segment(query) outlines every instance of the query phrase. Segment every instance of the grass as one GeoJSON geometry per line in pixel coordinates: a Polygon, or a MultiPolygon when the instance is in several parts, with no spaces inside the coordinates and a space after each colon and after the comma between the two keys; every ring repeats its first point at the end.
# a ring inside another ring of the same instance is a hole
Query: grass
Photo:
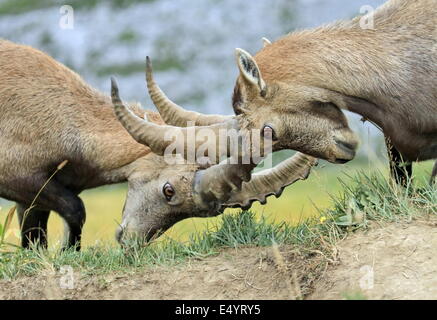
{"type": "Polygon", "coordinates": [[[366,218],[379,221],[386,221],[411,220],[413,217],[425,214],[437,214],[437,194],[436,189],[428,185],[419,186],[409,183],[405,189],[394,185],[387,179],[381,179],[378,174],[368,175],[363,171],[359,171],[355,176],[348,176],[347,181],[340,179],[343,191],[341,197],[333,197],[333,207],[326,212],[333,215],[365,216],[366,218]],[[350,181],[355,182],[350,185],[350,181]]]}
{"type": "Polygon", "coordinates": [[[269,223],[264,219],[258,220],[253,212],[245,211],[240,214],[224,215],[222,223],[211,226],[212,231],[205,231],[201,233],[192,235],[188,241],[180,242],[167,237],[144,247],[134,247],[124,250],[103,244],[89,247],[77,253],[73,250],[59,251],[55,249],[43,250],[36,248],[32,251],[24,250],[4,251],[0,253],[0,278],[10,279],[19,276],[28,276],[33,275],[44,269],[58,270],[62,265],[68,265],[80,270],[85,274],[91,275],[112,272],[124,272],[158,264],[172,264],[179,263],[190,257],[196,257],[200,258],[215,254],[223,247],[235,247],[243,245],[268,246],[274,242],[279,244],[292,243],[300,239],[294,235],[301,233],[302,227],[290,227],[286,223],[276,224],[269,223]]]}
{"type": "Polygon", "coordinates": [[[224,215],[210,223],[204,231],[191,234],[186,242],[175,240],[167,235],[144,247],[135,246],[125,250],[103,243],[87,247],[80,252],[69,250],[61,252],[55,248],[47,250],[9,250],[4,247],[0,251],[0,278],[12,279],[17,277],[34,275],[43,270],[59,270],[61,266],[68,265],[86,275],[132,272],[155,265],[171,265],[183,262],[188,258],[201,258],[216,254],[223,248],[234,248],[240,246],[267,246],[288,244],[297,246],[306,250],[316,250],[320,252],[330,251],[337,241],[356,229],[367,228],[369,221],[408,221],[415,218],[430,215],[437,216],[437,193],[435,187],[419,182],[404,189],[395,186],[383,175],[378,172],[368,173],[363,171],[340,180],[343,190],[338,196],[332,196],[332,207],[322,210],[318,214],[306,219],[295,225],[284,222],[271,221],[265,216],[260,217],[252,211],[248,211],[224,215]],[[348,224],[345,217],[350,217],[348,224]]]}

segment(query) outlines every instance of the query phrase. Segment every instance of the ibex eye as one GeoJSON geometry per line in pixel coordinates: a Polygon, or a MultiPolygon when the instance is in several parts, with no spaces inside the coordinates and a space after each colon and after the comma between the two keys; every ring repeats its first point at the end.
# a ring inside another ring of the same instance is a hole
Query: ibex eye
{"type": "Polygon", "coordinates": [[[175,191],[173,187],[170,183],[167,182],[163,187],[163,193],[167,200],[167,201],[171,201],[172,197],[175,195],[175,191]]]}
{"type": "Polygon", "coordinates": [[[263,137],[267,139],[271,139],[272,141],[276,141],[277,139],[274,129],[269,125],[264,125],[262,132],[263,137]]]}

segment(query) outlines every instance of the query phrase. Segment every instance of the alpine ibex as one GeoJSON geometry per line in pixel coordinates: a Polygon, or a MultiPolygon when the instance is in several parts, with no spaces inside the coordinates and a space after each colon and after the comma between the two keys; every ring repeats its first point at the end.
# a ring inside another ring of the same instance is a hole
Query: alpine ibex
{"type": "MultiPolygon", "coordinates": [[[[233,106],[236,113],[243,116],[251,128],[261,128],[267,125],[272,128],[278,141],[277,148],[289,148],[334,162],[344,162],[353,159],[357,146],[357,139],[352,133],[341,110],[349,110],[380,127],[388,141],[389,150],[397,165],[392,167],[392,172],[402,176],[411,175],[411,162],[437,158],[437,13],[435,0],[390,0],[370,14],[374,22],[373,28],[360,28],[361,16],[348,21],[336,22],[319,28],[292,33],[266,46],[253,57],[244,50],[236,49],[237,64],[240,70],[233,96],[233,106]],[[409,164],[404,172],[399,163],[402,159],[409,164]]],[[[437,162],[433,174],[437,173],[437,162]]]]}
{"type": "MultiPolygon", "coordinates": [[[[222,212],[227,207],[246,207],[256,200],[264,201],[266,196],[280,193],[283,187],[307,176],[314,159],[298,154],[273,168],[250,176],[254,164],[243,165],[222,163],[206,168],[195,163],[168,165],[161,156],[165,142],[160,135],[163,130],[175,130],[175,127],[165,126],[158,114],[148,113],[155,123],[142,120],[145,111],[137,104],[130,104],[127,109],[119,98],[115,81],[112,82],[112,99],[87,85],[78,75],[42,52],[27,46],[19,45],[0,39],[0,196],[16,202],[18,215],[22,231],[22,245],[27,248],[32,241],[47,247],[47,223],[50,211],[56,211],[66,222],[66,246],[80,248],[81,229],[85,221],[85,208],[79,196],[81,191],[103,185],[128,181],[128,191],[121,225],[117,232],[117,239],[122,242],[132,234],[148,240],[184,218],[213,216],[222,212]],[[69,163],[44,185],[57,166],[65,160],[69,163]],[[119,119],[129,131],[125,130],[119,119]]],[[[227,128],[232,124],[227,123],[214,126],[227,128]]]]}
{"type": "MultiPolygon", "coordinates": [[[[385,135],[393,163],[391,165],[392,172],[401,183],[412,172],[411,162],[437,158],[437,15],[435,0],[391,0],[373,12],[374,28],[364,29],[360,27],[360,17],[347,21],[337,22],[314,29],[292,33],[273,43],[264,38],[264,48],[253,57],[241,48],[236,50],[237,63],[240,71],[233,94],[232,102],[236,117],[217,116],[210,117],[186,111],[168,100],[163,94],[155,99],[164,118],[169,123],[180,124],[195,118],[197,125],[208,125],[210,119],[214,122],[219,117],[225,120],[237,119],[239,130],[259,129],[271,131],[274,139],[273,150],[292,149],[335,163],[344,163],[354,158],[359,141],[349,127],[346,118],[341,110],[348,110],[357,114],[381,128],[385,135]],[[409,163],[402,169],[401,161],[409,163]]],[[[431,175],[437,175],[437,162],[431,175]]]]}

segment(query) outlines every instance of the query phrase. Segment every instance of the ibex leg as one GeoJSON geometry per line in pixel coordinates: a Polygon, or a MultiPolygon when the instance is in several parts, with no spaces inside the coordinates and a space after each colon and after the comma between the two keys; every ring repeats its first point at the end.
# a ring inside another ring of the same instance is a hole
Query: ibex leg
{"type": "Polygon", "coordinates": [[[412,163],[404,161],[402,156],[398,150],[393,146],[389,138],[385,135],[385,141],[387,148],[389,158],[390,170],[391,175],[395,180],[397,184],[406,187],[408,184],[412,176],[412,163]]]}
{"type": "Polygon", "coordinates": [[[30,206],[19,203],[17,203],[17,213],[20,226],[21,230],[21,243],[23,248],[30,248],[31,244],[33,243],[42,247],[45,248],[47,247],[47,224],[50,212],[49,210],[39,210],[38,208],[34,208],[30,209],[30,206]]]}

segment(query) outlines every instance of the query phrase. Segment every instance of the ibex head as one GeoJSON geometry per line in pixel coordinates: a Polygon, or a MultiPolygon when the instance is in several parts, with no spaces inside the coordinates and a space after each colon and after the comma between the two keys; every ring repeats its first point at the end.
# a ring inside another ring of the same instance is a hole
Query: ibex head
{"type": "MultiPolygon", "coordinates": [[[[302,154],[298,154],[273,168],[251,175],[251,171],[257,163],[239,164],[231,164],[227,159],[215,165],[190,163],[184,160],[175,164],[168,163],[169,159],[178,157],[178,155],[169,156],[164,153],[170,142],[165,140],[166,132],[178,131],[181,136],[188,135],[188,129],[169,125],[162,125],[139,118],[126,107],[120,99],[116,82],[112,78],[112,100],[116,116],[134,139],[150,148],[153,153],[137,160],[135,167],[128,180],[129,184],[128,193],[123,213],[123,219],[116,236],[120,243],[126,243],[127,239],[133,237],[137,240],[148,241],[165,231],[177,222],[190,217],[205,217],[218,215],[228,207],[236,207],[247,208],[255,201],[265,202],[265,198],[272,194],[279,195],[284,187],[308,176],[311,166],[315,164],[315,159],[302,154]]],[[[203,120],[208,119],[213,132],[218,128],[231,128],[236,119],[211,116],[204,116],[203,120]]],[[[166,103],[170,103],[161,93],[152,97],[166,103]]],[[[194,114],[199,118],[200,114],[188,112],[190,117],[194,114]]],[[[181,120],[178,116],[173,115],[176,122],[181,120]]],[[[169,114],[173,114],[177,110],[173,109],[169,114]]]]}
{"type": "MultiPolygon", "coordinates": [[[[264,78],[254,58],[248,53],[241,49],[236,49],[236,58],[240,74],[237,80],[233,96],[233,107],[236,114],[244,117],[247,129],[270,127],[273,131],[274,138],[277,142],[273,150],[286,149],[292,149],[336,163],[344,163],[354,158],[358,142],[357,138],[348,125],[347,119],[340,109],[345,104],[338,100],[343,99],[334,92],[317,87],[302,85],[297,81],[293,84],[284,82],[272,76],[264,78]]],[[[271,45],[267,45],[263,50],[270,50],[271,45]]],[[[281,69],[274,72],[281,74],[281,69]]]]}

